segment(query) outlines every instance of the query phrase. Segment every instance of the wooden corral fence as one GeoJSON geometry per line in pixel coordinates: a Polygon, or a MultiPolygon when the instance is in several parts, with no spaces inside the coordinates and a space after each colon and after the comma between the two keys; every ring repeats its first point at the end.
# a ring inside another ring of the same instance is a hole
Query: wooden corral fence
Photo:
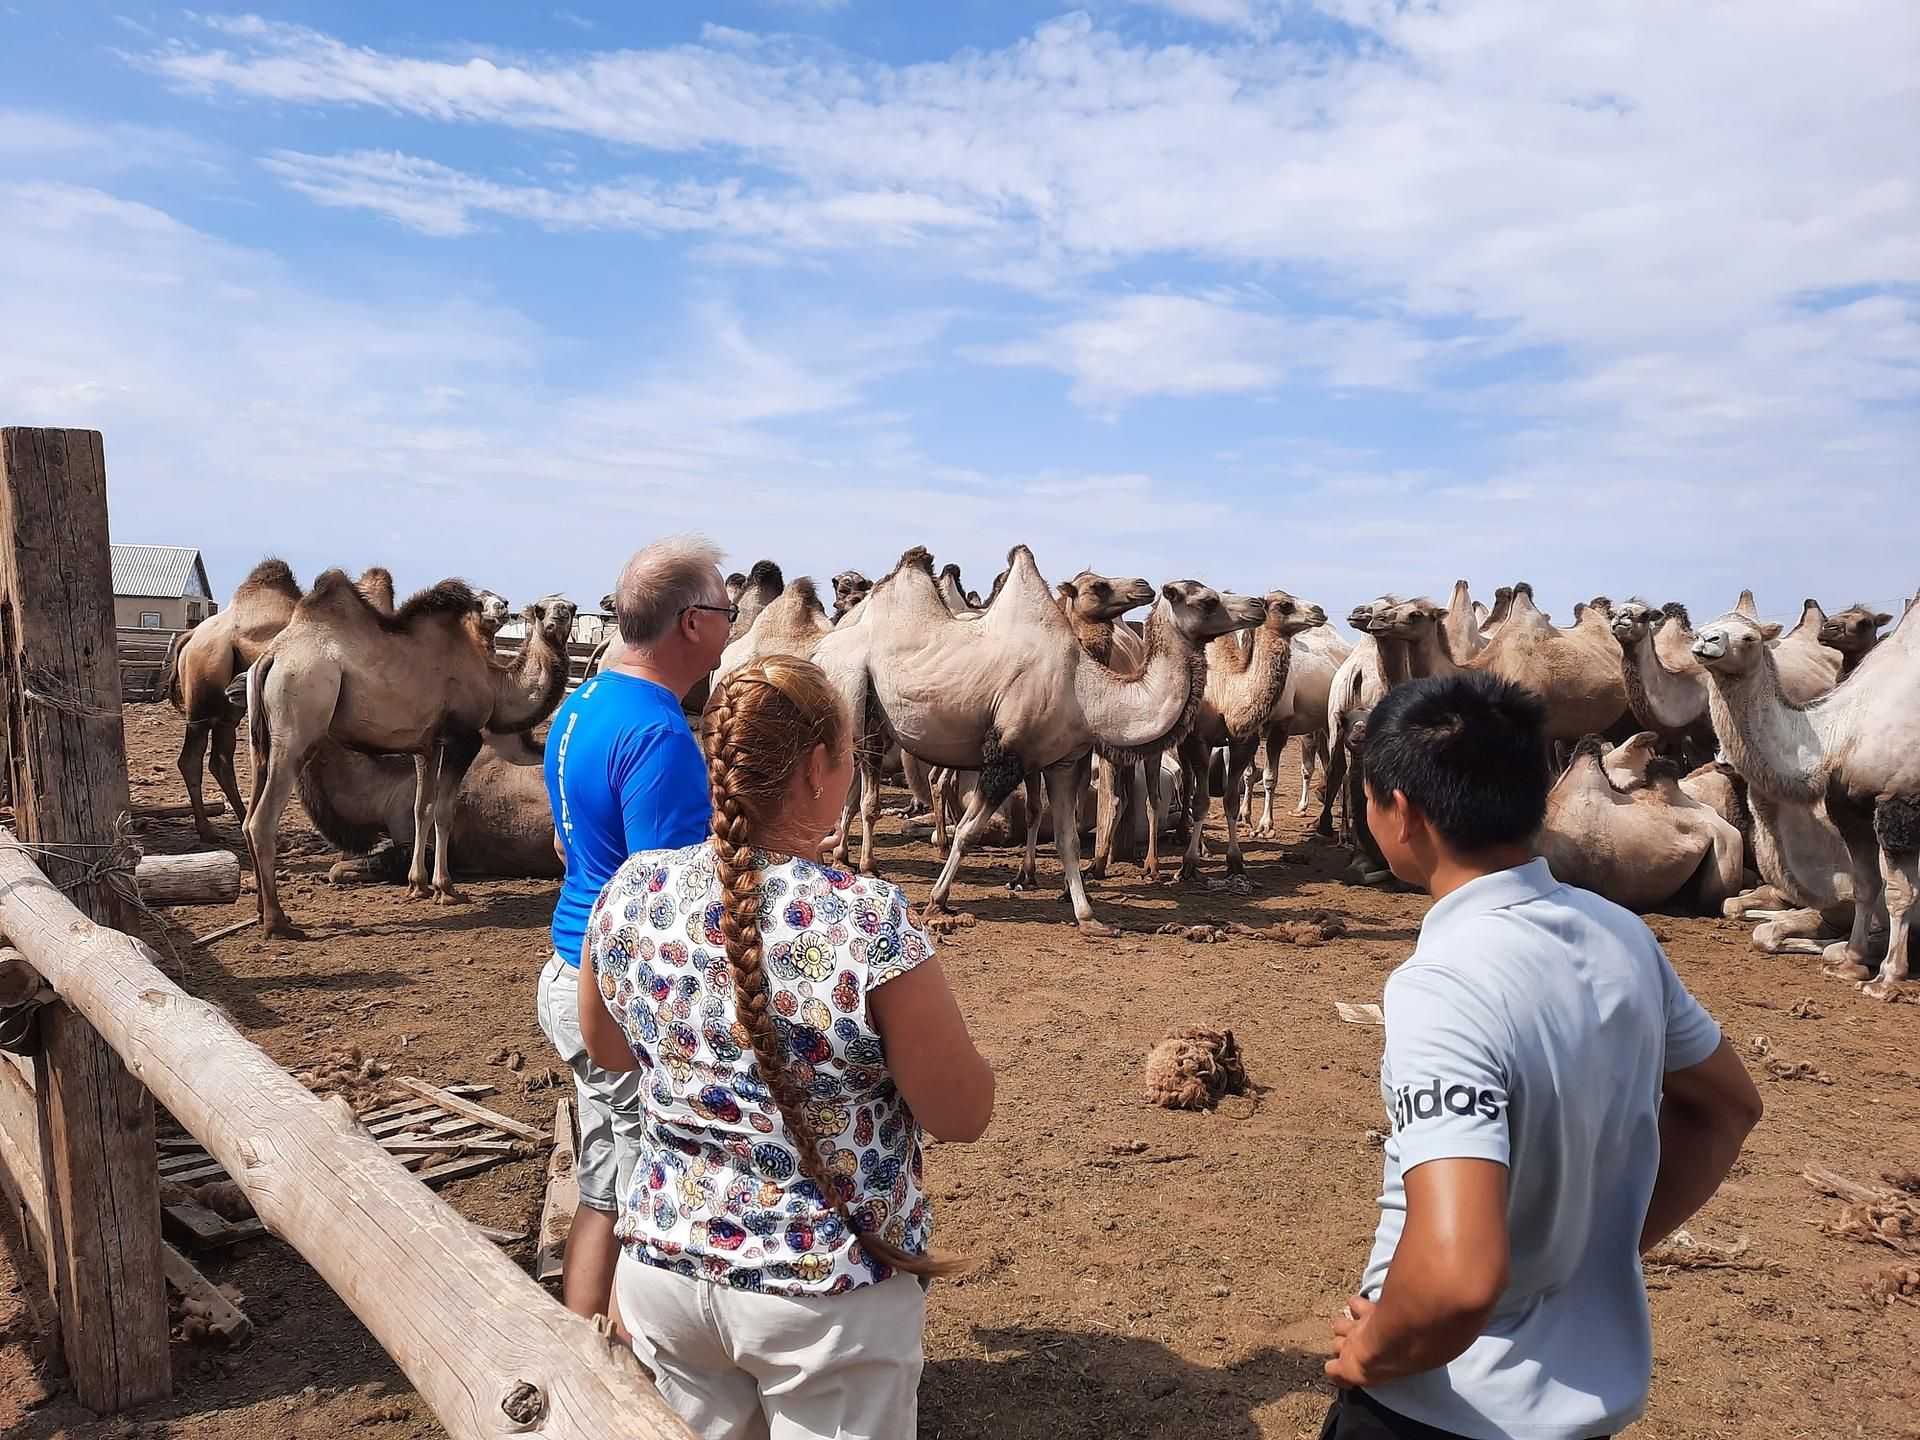
{"type": "MultiPolygon", "coordinates": [[[[579,642],[568,642],[569,667],[568,694],[576,688],[585,680],[590,659],[601,649],[598,645],[579,642]]],[[[510,661],[517,658],[526,644],[526,637],[519,636],[509,637],[501,636],[495,638],[495,654],[503,660],[510,661]]]]}
{"type": "Polygon", "coordinates": [[[115,633],[121,698],[125,701],[150,703],[164,700],[168,656],[176,637],[184,632],[151,628],[118,627],[115,633]]]}
{"type": "Polygon", "coordinates": [[[377,1338],[457,1440],[525,1433],[689,1439],[628,1349],[560,1306],[474,1226],[423,1186],[359,1124],[342,1100],[317,1098],[236,1029],[217,1008],[180,990],[127,928],[132,888],[116,835],[129,803],[114,638],[102,444],[98,432],[0,428],[0,706],[19,834],[0,831],[0,967],[17,977],[21,960],[59,997],[38,1010],[38,1051],[31,1060],[0,1055],[0,1186],[46,1268],[77,1399],[92,1410],[116,1411],[165,1397],[171,1388],[152,1097],[156,1097],[238,1184],[269,1231],[295,1247],[377,1338]]]}

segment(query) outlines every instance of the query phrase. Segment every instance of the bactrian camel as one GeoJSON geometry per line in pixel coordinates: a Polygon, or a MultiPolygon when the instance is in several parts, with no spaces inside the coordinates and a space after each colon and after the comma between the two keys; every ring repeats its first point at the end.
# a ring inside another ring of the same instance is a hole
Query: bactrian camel
{"type": "Polygon", "coordinates": [[[1325,611],[1277,588],[1264,596],[1265,611],[1259,626],[1251,631],[1251,644],[1243,647],[1239,635],[1224,635],[1210,642],[1205,651],[1207,670],[1200,706],[1180,748],[1191,810],[1188,844],[1179,870],[1182,881],[1198,879],[1204,826],[1210,803],[1209,769],[1214,750],[1225,746],[1227,757],[1223,803],[1228,835],[1226,870],[1231,875],[1245,871],[1240,841],[1240,802],[1247,773],[1283,693],[1292,664],[1294,636],[1326,622],[1325,611]]]}
{"type": "MultiPolygon", "coordinates": [[[[956,620],[941,597],[925,550],[913,549],[864,602],[862,624],[836,629],[814,653],[860,729],[863,778],[861,869],[870,870],[880,748],[888,735],[932,764],[983,772],[928,904],[944,910],[960,860],[983,819],[1034,769],[1043,772],[1054,815],[1077,816],[1093,750],[1116,764],[1134,764],[1149,747],[1163,747],[1191,721],[1204,689],[1206,641],[1260,620],[1265,606],[1257,598],[1225,597],[1194,581],[1165,584],[1146,624],[1146,666],[1136,677],[1119,676],[1085,652],[1025,546],[1013,549],[1004,588],[978,620],[956,620]]],[[[1057,823],[1055,839],[1076,921],[1089,933],[1109,933],[1094,920],[1081,873],[1077,828],[1057,823]]]]}
{"type": "Polygon", "coordinates": [[[280,817],[305,762],[323,737],[363,751],[414,755],[416,782],[410,893],[451,900],[453,798],[480,749],[482,731],[522,731],[552,713],[566,687],[573,604],[555,595],[525,608],[529,637],[512,665],[499,664],[475,620],[476,596],[464,582],[451,579],[415,595],[390,615],[374,607],[337,569],[324,573],[250,672],[248,694],[254,762],[254,806],[244,828],[256,871],[261,918],[269,934],[298,937],[278,899],[275,864],[280,817]],[[425,852],[430,824],[435,846],[432,888],[428,890],[425,852]]]}
{"type": "Polygon", "coordinates": [[[1662,653],[1662,638],[1684,623],[1684,611],[1677,616],[1632,598],[1613,612],[1612,630],[1621,652],[1621,673],[1630,708],[1637,721],[1655,733],[1662,748],[1699,757],[1710,756],[1715,748],[1704,673],[1689,652],[1678,665],[1662,653]]]}
{"type": "Polygon", "coordinates": [[[764,559],[755,563],[747,574],[739,591],[729,602],[738,605],[738,616],[730,623],[729,640],[734,641],[745,635],[761,611],[776,600],[785,589],[785,581],[780,566],[771,560],[764,559]]]}
{"type": "Polygon", "coordinates": [[[1849,676],[1878,641],[1880,628],[1892,622],[1894,616],[1857,603],[1828,617],[1819,632],[1819,643],[1841,654],[1840,679],[1849,676]]]}
{"type": "MultiPolygon", "coordinates": [[[[1324,623],[1293,636],[1291,661],[1285,686],[1263,742],[1262,813],[1253,834],[1263,838],[1275,837],[1274,798],[1281,759],[1288,738],[1300,738],[1300,794],[1293,813],[1300,816],[1308,812],[1316,763],[1324,773],[1330,757],[1327,712],[1335,676],[1353,649],[1332,625],[1324,623]]],[[[1247,806],[1247,819],[1251,819],[1251,804],[1247,806]]],[[[1323,791],[1328,785],[1323,772],[1323,791]]]]}
{"type": "Polygon", "coordinates": [[[1394,686],[1409,678],[1405,643],[1397,639],[1373,633],[1373,618],[1400,603],[1395,596],[1385,595],[1350,610],[1347,622],[1361,637],[1338,667],[1329,689],[1326,729],[1331,739],[1322,809],[1315,828],[1321,835],[1333,835],[1332,810],[1336,797],[1342,802],[1341,840],[1347,844],[1353,840],[1355,820],[1344,790],[1350,758],[1346,742],[1351,729],[1348,717],[1358,711],[1371,709],[1394,686]]]}
{"type": "Polygon", "coordinates": [[[1783,694],[1780,668],[1767,627],[1735,611],[1698,631],[1693,651],[1708,673],[1715,728],[1726,751],[1756,795],[1809,806],[1823,802],[1850,855],[1855,911],[1850,937],[1828,948],[1829,974],[1867,981],[1872,930],[1884,911],[1888,935],[1885,959],[1865,993],[1886,999],[1907,975],[1910,913],[1920,881],[1920,633],[1911,604],[1899,625],[1832,692],[1808,705],[1794,705],[1783,694]]]}
{"type": "Polygon", "coordinates": [[[788,584],[779,596],[761,609],[745,631],[729,643],[722,655],[714,676],[716,682],[747,663],[779,654],[808,658],[819,641],[834,628],[819,597],[813,579],[803,576],[788,584]]]}
{"type": "Polygon", "coordinates": [[[1628,792],[1614,786],[1602,764],[1603,741],[1590,736],[1577,746],[1573,761],[1549,794],[1547,816],[1535,843],[1559,880],[1590,890],[1628,908],[1644,911],[1678,901],[1697,913],[1719,914],[1722,903],[1741,888],[1743,863],[1741,836],[1729,823],[1679,789],[1680,762],[1656,755],[1647,763],[1644,782],[1628,792]]]}
{"type": "MultiPolygon", "coordinates": [[[[413,844],[414,764],[405,756],[358,753],[330,740],[322,740],[301,772],[297,791],[317,831],[346,856],[332,867],[328,877],[334,884],[403,882],[413,844]]],[[[513,878],[553,878],[565,873],[553,844],[553,819],[544,779],[542,750],[524,733],[489,734],[456,795],[452,834],[454,862],[458,874],[513,878]]]]}

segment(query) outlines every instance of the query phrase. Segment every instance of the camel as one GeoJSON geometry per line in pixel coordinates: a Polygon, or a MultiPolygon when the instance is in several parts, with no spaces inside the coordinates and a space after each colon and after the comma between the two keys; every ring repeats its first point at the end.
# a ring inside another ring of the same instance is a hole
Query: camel
{"type": "Polygon", "coordinates": [[[254,761],[254,803],[244,829],[255,866],[261,918],[268,934],[300,938],[279,902],[274,870],[280,817],[302,767],[323,737],[361,750],[415,755],[414,846],[408,886],[414,896],[428,895],[425,850],[430,822],[436,849],[431,893],[438,904],[455,899],[450,880],[454,796],[481,747],[481,732],[529,729],[556,709],[569,679],[568,640],[576,607],[556,595],[525,607],[529,639],[511,665],[496,662],[476,620],[476,596],[462,580],[448,580],[413,596],[390,615],[376,608],[335,569],[323,574],[250,671],[248,693],[254,761]]]}
{"type": "MultiPolygon", "coordinates": [[[[1330,764],[1330,738],[1327,726],[1328,704],[1336,674],[1353,649],[1331,624],[1321,624],[1292,637],[1292,660],[1286,684],[1264,741],[1265,759],[1262,775],[1262,814],[1253,834],[1261,838],[1274,838],[1274,797],[1281,758],[1288,738],[1300,737],[1301,791],[1293,813],[1303,815],[1308,811],[1316,761],[1323,770],[1330,764]]],[[[1250,802],[1245,819],[1252,819],[1250,802]]],[[[1323,775],[1323,794],[1328,785],[1323,775]]]]}
{"type": "Polygon", "coordinates": [[[1683,665],[1676,665],[1661,653],[1660,637],[1684,625],[1684,610],[1678,618],[1634,598],[1621,606],[1613,616],[1611,628],[1621,651],[1621,674],[1632,713],[1639,723],[1652,729],[1663,748],[1711,756],[1716,744],[1708,711],[1707,685],[1704,674],[1689,653],[1683,665]]]}
{"type": "Polygon", "coordinates": [[[1888,999],[1908,974],[1908,919],[1920,881],[1920,713],[1920,633],[1912,605],[1890,636],[1872,649],[1846,680],[1817,701],[1796,705],[1785,698],[1777,652],[1765,643],[1778,628],[1733,611],[1697,633],[1693,651],[1707,672],[1715,728],[1729,757],[1756,794],[1775,801],[1810,806],[1823,803],[1849,854],[1854,906],[1851,934],[1827,950],[1828,974],[1864,983],[1870,997],[1888,999]],[[1874,923],[1884,910],[1887,922],[1886,954],[1876,977],[1867,964],[1874,923]]]}
{"type": "Polygon", "coordinates": [[[730,642],[746,634],[761,611],[779,597],[785,589],[784,577],[778,563],[764,559],[756,562],[744,578],[741,589],[735,595],[729,585],[729,603],[738,606],[736,618],[730,623],[729,636],[730,642]]]}
{"type": "MultiPolygon", "coordinates": [[[[956,621],[940,596],[926,551],[911,549],[866,600],[864,623],[827,636],[815,653],[862,733],[861,870],[870,873],[880,742],[889,735],[928,763],[983,772],[928,901],[932,909],[945,910],[955,874],[975,831],[1031,770],[1041,770],[1055,816],[1075,816],[1095,748],[1114,764],[1130,764],[1185,730],[1199,706],[1205,683],[1203,644],[1262,619],[1265,606],[1259,599],[1222,595],[1194,581],[1172,581],[1163,586],[1146,623],[1146,665],[1137,675],[1119,676],[1086,653],[1024,545],[1010,552],[1005,587],[978,621],[956,621]]],[[[1095,920],[1085,892],[1076,826],[1056,824],[1056,843],[1076,921],[1088,935],[1113,933],[1095,920]]]]}
{"type": "Polygon", "coordinates": [[[835,596],[835,607],[832,619],[837,624],[858,607],[873,588],[873,582],[858,571],[848,570],[835,575],[832,582],[835,596]]]}
{"type": "Polygon", "coordinates": [[[1828,618],[1816,600],[1804,599],[1800,620],[1771,646],[1781,679],[1782,693],[1790,703],[1804,705],[1831,691],[1839,681],[1843,658],[1838,651],[1823,644],[1820,639],[1828,618]]]}
{"type": "MultiPolygon", "coordinates": [[[[413,842],[414,765],[405,756],[357,753],[330,739],[323,739],[299,774],[298,794],[317,831],[345,855],[328,873],[331,884],[403,882],[413,842]]],[[[515,878],[555,878],[565,873],[553,843],[553,820],[543,774],[543,750],[524,733],[486,734],[479,756],[465,776],[456,797],[451,841],[461,874],[515,878]]]]}
{"type": "Polygon", "coordinates": [[[1401,603],[1393,595],[1384,595],[1352,609],[1347,624],[1360,633],[1360,638],[1337,668],[1329,689],[1326,729],[1331,739],[1321,813],[1316,824],[1316,833],[1333,836],[1332,808],[1337,795],[1343,802],[1341,840],[1352,843],[1355,821],[1344,783],[1350,760],[1343,741],[1349,730],[1344,718],[1355,710],[1370,709],[1395,685],[1409,678],[1405,644],[1397,639],[1374,634],[1371,628],[1374,616],[1401,603]]]}
{"type": "Polygon", "coordinates": [[[1546,818],[1535,844],[1560,881],[1591,890],[1627,908],[1643,911],[1678,901],[1701,913],[1719,914],[1722,903],[1741,888],[1744,855],[1737,830],[1679,789],[1680,762],[1656,755],[1647,762],[1645,783],[1632,791],[1621,791],[1610,780],[1602,762],[1604,741],[1589,735],[1576,747],[1573,762],[1550,792],[1546,818]]]}
{"type": "Polygon", "coordinates": [[[241,716],[226,695],[228,685],[252,663],[289,620],[302,592],[286,562],[270,557],[258,563],[235,590],[227,607],[175,638],[166,663],[162,690],[186,719],[184,740],[176,763],[186,789],[196,831],[203,842],[218,843],[219,836],[207,814],[202,793],[203,771],[211,748],[211,766],[218,785],[239,823],[246,818],[233,765],[241,716]]]}
{"type": "Polygon", "coordinates": [[[1191,808],[1189,837],[1179,874],[1183,882],[1198,879],[1204,824],[1211,800],[1208,770],[1215,749],[1226,747],[1227,765],[1223,804],[1228,834],[1226,869],[1229,875],[1245,873],[1239,835],[1240,801],[1245,778],[1284,690],[1292,664],[1294,637],[1327,621],[1324,611],[1280,589],[1265,594],[1265,611],[1259,626],[1251,632],[1251,645],[1244,649],[1236,633],[1215,638],[1206,649],[1207,672],[1200,707],[1180,747],[1191,808]]]}
{"type": "Polygon", "coordinates": [[[1819,639],[1821,644],[1839,653],[1841,657],[1840,679],[1848,678],[1878,641],[1880,628],[1891,623],[1894,617],[1885,612],[1879,612],[1857,603],[1828,617],[1820,628],[1819,639]]]}
{"type": "Polygon", "coordinates": [[[1445,613],[1445,624],[1451,652],[1461,664],[1471,660],[1487,643],[1481,631],[1489,612],[1471,600],[1468,582],[1461,578],[1454,583],[1445,613]]]}
{"type": "Polygon", "coordinates": [[[1620,648],[1609,626],[1604,605],[1587,605],[1573,627],[1558,629],[1534,604],[1531,586],[1523,582],[1514,586],[1508,615],[1483,650],[1465,665],[1522,684],[1541,696],[1547,705],[1547,736],[1550,741],[1572,741],[1590,733],[1604,733],[1627,713],[1628,701],[1622,673],[1620,648]]]}
{"type": "Polygon", "coordinates": [[[778,598],[761,609],[748,629],[725,648],[715,674],[716,681],[751,661],[779,654],[808,658],[821,638],[834,630],[811,577],[800,577],[786,586],[778,598]]]}

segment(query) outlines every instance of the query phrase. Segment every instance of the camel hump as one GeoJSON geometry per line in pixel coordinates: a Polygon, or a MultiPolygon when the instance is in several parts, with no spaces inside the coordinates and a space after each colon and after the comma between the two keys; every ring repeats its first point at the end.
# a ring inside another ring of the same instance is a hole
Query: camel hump
{"type": "Polygon", "coordinates": [[[1681,761],[1674,757],[1663,755],[1655,755],[1647,761],[1644,773],[1648,785],[1664,780],[1679,780],[1685,771],[1681,761]]]}
{"type": "Polygon", "coordinates": [[[931,578],[934,574],[932,553],[924,546],[915,545],[902,554],[895,568],[895,574],[910,568],[916,568],[922,570],[931,578]]]}
{"type": "Polygon", "coordinates": [[[268,592],[277,593],[297,600],[302,595],[298,582],[286,561],[271,555],[257,563],[234,592],[237,597],[248,592],[268,592]]]}
{"type": "Polygon", "coordinates": [[[816,582],[809,575],[797,578],[786,587],[785,593],[810,609],[824,609],[818,593],[816,582]]]}
{"type": "Polygon", "coordinates": [[[1690,613],[1687,606],[1682,602],[1676,600],[1667,602],[1660,608],[1660,612],[1665,618],[1678,620],[1684,625],[1691,629],[1690,613]]]}
{"type": "Polygon", "coordinates": [[[1604,739],[1596,734],[1589,733],[1581,738],[1575,747],[1570,762],[1570,766],[1588,758],[1599,760],[1608,748],[1604,739]]]}
{"type": "Polygon", "coordinates": [[[412,595],[395,612],[392,622],[395,628],[404,628],[412,621],[435,616],[462,615],[474,611],[478,603],[476,592],[466,581],[457,577],[450,577],[412,595]]]}
{"type": "Polygon", "coordinates": [[[747,584],[755,586],[765,586],[777,591],[783,588],[785,583],[781,567],[771,559],[761,559],[753,565],[746,578],[747,584]]]}

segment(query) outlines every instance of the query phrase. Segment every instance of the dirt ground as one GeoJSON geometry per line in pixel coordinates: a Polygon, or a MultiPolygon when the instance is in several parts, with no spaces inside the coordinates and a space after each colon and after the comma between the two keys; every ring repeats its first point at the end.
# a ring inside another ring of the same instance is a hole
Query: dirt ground
{"type": "MultiPolygon", "coordinates": [[[[1377,1001],[1384,978],[1413,945],[1425,899],[1344,884],[1342,856],[1284,808],[1282,839],[1249,846],[1250,895],[1145,884],[1131,865],[1093,891],[1097,910],[1128,933],[1112,943],[1082,941],[1053,892],[1009,894],[1017,856],[994,851],[969,861],[955,899],[980,921],[943,944],[942,956],[1001,1089],[992,1129],[978,1145],[929,1147],[940,1248],[980,1258],[976,1274],[934,1289],[921,1427],[927,1437],[1312,1436],[1330,1395],[1320,1373],[1329,1321],[1358,1276],[1372,1228],[1382,1160],[1367,1131],[1385,1124],[1376,1082],[1381,1031],[1340,1022],[1333,1003],[1377,1001]],[[1209,1114],[1164,1112],[1143,1102],[1141,1057],[1170,1027],[1231,1026],[1259,1093],[1209,1114]],[[1315,948],[1243,939],[1205,946],[1151,933],[1166,920],[1271,922],[1319,906],[1348,918],[1349,936],[1315,948]]],[[[1877,1003],[1819,975],[1815,960],[1757,957],[1731,922],[1655,918],[1683,977],[1750,1056],[1769,1111],[1732,1180],[1691,1228],[1701,1241],[1750,1243],[1738,1268],[1650,1272],[1657,1356],[1650,1416],[1629,1433],[1646,1438],[1920,1434],[1920,1307],[1871,1300],[1866,1286],[1895,1252],[1819,1229],[1840,1208],[1799,1177],[1809,1161],[1864,1181],[1920,1161],[1914,1007],[1877,1003]]],[[[489,1104],[542,1124],[552,1115],[551,1056],[533,1018],[551,883],[471,882],[466,904],[446,911],[408,904],[395,889],[331,889],[324,878],[330,855],[294,807],[286,903],[315,938],[295,945],[243,933],[198,950],[184,941],[228,919],[223,909],[185,910],[169,933],[183,986],[216,1002],[277,1059],[295,1069],[351,1048],[439,1083],[465,1079],[499,1086],[489,1104]],[[522,1069],[489,1061],[503,1046],[524,1056],[522,1069]]],[[[441,1431],[394,1365],[289,1246],[262,1239],[207,1265],[211,1279],[240,1289],[258,1335],[239,1355],[175,1344],[175,1398],[130,1416],[96,1421],[40,1366],[18,1235],[0,1221],[0,1434],[25,1437],[429,1436],[441,1431]]],[[[444,1197],[475,1221],[532,1232],[537,1224],[543,1166],[525,1159],[448,1187],[444,1197]]],[[[135,808],[185,799],[172,762],[180,722],[163,706],[126,709],[135,808]]],[[[936,855],[885,821],[881,868],[919,899],[936,871],[936,855]]],[[[187,821],[151,821],[143,840],[155,853],[197,849],[187,821]]]]}

